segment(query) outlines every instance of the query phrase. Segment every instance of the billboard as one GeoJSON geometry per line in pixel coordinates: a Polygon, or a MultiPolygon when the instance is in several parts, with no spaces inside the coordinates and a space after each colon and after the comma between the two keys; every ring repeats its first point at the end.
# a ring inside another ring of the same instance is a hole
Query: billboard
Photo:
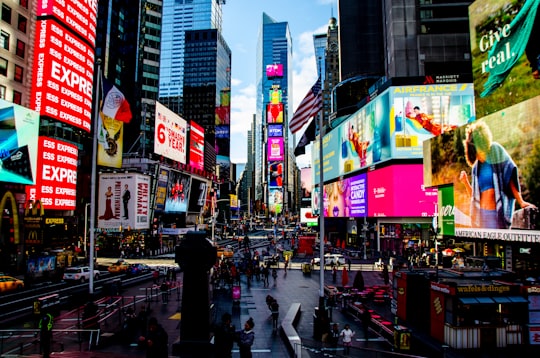
{"type": "Polygon", "coordinates": [[[191,177],[178,171],[174,170],[170,170],[168,174],[167,196],[165,203],[165,212],[170,213],[187,212],[187,206],[188,202],[191,183],[191,177]]]}
{"type": "Polygon", "coordinates": [[[82,38],[87,39],[92,46],[95,44],[96,25],[98,0],[76,0],[72,1],[58,0],[39,0],[37,3],[37,14],[38,18],[42,16],[53,16],[75,33],[79,34],[82,38]]]}
{"type": "Polygon", "coordinates": [[[163,168],[159,168],[157,179],[156,194],[155,196],[154,209],[157,212],[163,212],[165,209],[165,205],[167,197],[167,191],[169,176],[169,170],[163,168]]]}
{"type": "Polygon", "coordinates": [[[437,189],[425,188],[423,180],[423,164],[403,164],[399,165],[393,165],[371,171],[367,173],[368,191],[368,217],[433,217],[437,212],[437,204],[438,196],[437,189]]]}
{"type": "Polygon", "coordinates": [[[283,123],[283,115],[284,107],[283,103],[272,104],[271,102],[271,104],[267,104],[267,123],[283,123]]]}
{"type": "Polygon", "coordinates": [[[37,111],[41,114],[90,132],[91,128],[91,114],[93,87],[94,59],[94,49],[68,31],[53,19],[37,21],[34,49],[33,83],[31,95],[31,108],[37,111]]]}
{"type": "Polygon", "coordinates": [[[179,116],[160,103],[156,101],[155,125],[154,146],[154,152],[158,154],[183,164],[186,164],[186,144],[187,122],[179,116]]]}
{"type": "Polygon", "coordinates": [[[300,169],[301,187],[301,207],[307,207],[311,208],[311,204],[312,184],[312,178],[311,174],[312,168],[310,167],[300,169]]]}
{"type": "Polygon", "coordinates": [[[215,145],[216,155],[227,157],[231,156],[230,155],[230,126],[223,125],[219,126],[215,126],[215,145]]]}
{"type": "Polygon", "coordinates": [[[352,177],[338,180],[332,183],[324,185],[324,217],[367,217],[367,176],[365,173],[352,177]]]}
{"type": "Polygon", "coordinates": [[[0,182],[5,182],[25,184],[34,184],[36,176],[39,124],[39,114],[36,112],[22,106],[0,99],[0,182]]]}
{"type": "Polygon", "coordinates": [[[540,95],[540,89],[538,85],[539,71],[538,57],[540,53],[538,49],[540,25],[538,1],[490,0],[476,0],[469,7],[469,19],[473,77],[474,82],[476,115],[480,118],[516,104],[540,95]]]}
{"type": "Polygon", "coordinates": [[[302,223],[306,223],[317,224],[318,222],[318,216],[313,213],[311,208],[301,208],[300,211],[300,222],[302,223]]]}
{"type": "Polygon", "coordinates": [[[279,161],[271,161],[273,162],[269,162],[269,170],[268,170],[270,178],[269,182],[269,186],[272,187],[280,187],[280,189],[283,185],[283,169],[284,163],[279,161]]]}
{"type": "Polygon", "coordinates": [[[273,214],[279,214],[282,212],[283,202],[283,193],[281,188],[270,188],[269,193],[269,211],[273,214]]]}
{"type": "Polygon", "coordinates": [[[150,177],[145,175],[134,173],[127,173],[123,174],[100,174],[99,179],[98,204],[97,210],[98,220],[97,228],[106,229],[130,228],[135,230],[144,229],[148,229],[150,225],[150,177]]]}
{"type": "Polygon", "coordinates": [[[464,237],[540,243],[540,217],[536,208],[540,205],[540,190],[537,178],[540,167],[540,148],[538,139],[540,135],[540,119],[538,115],[540,108],[540,97],[537,96],[459,128],[450,133],[446,133],[425,143],[425,183],[430,186],[453,185],[455,236],[464,237]]]}
{"type": "Polygon", "coordinates": [[[204,170],[204,128],[199,125],[195,122],[191,121],[190,129],[189,154],[189,165],[197,169],[204,170]]]}
{"type": "Polygon", "coordinates": [[[78,149],[75,145],[49,137],[40,136],[38,139],[38,149],[40,154],[37,161],[36,180],[35,185],[31,186],[26,186],[26,192],[28,199],[34,201],[39,200],[45,209],[60,210],[74,210],[76,207],[76,193],[78,158],[78,149]]]}
{"type": "Polygon", "coordinates": [[[199,213],[203,207],[204,208],[207,203],[208,196],[209,192],[209,183],[206,181],[200,180],[193,177],[191,179],[191,187],[189,196],[189,200],[188,211],[191,212],[195,212],[199,213]]]}
{"type": "Polygon", "coordinates": [[[100,127],[97,144],[97,165],[104,166],[115,168],[122,168],[123,148],[123,144],[124,122],[115,119],[107,116],[100,112],[100,119],[98,123],[100,123],[100,127]]]}
{"type": "Polygon", "coordinates": [[[284,138],[282,137],[269,137],[267,141],[267,159],[270,161],[283,161],[284,159],[284,138]]]}
{"type": "Polygon", "coordinates": [[[268,137],[283,137],[283,133],[284,133],[282,124],[268,124],[267,129],[268,137]]]}
{"type": "Polygon", "coordinates": [[[266,65],[266,74],[267,78],[271,79],[279,77],[283,77],[283,65],[281,64],[269,64],[271,65],[266,65]]]}
{"type": "Polygon", "coordinates": [[[273,85],[271,89],[269,91],[269,103],[274,104],[278,104],[282,103],[282,91],[278,85],[273,85]]]}

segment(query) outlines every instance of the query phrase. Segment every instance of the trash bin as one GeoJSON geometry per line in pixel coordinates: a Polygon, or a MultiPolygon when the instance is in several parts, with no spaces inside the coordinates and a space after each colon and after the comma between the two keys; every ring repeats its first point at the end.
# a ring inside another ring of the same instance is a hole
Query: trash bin
{"type": "Polygon", "coordinates": [[[302,270],[303,274],[308,275],[306,274],[311,274],[311,264],[309,263],[303,263],[302,266],[302,270]]]}
{"type": "Polygon", "coordinates": [[[399,351],[410,350],[411,334],[408,328],[405,327],[400,325],[395,325],[394,328],[394,348],[399,351]]]}

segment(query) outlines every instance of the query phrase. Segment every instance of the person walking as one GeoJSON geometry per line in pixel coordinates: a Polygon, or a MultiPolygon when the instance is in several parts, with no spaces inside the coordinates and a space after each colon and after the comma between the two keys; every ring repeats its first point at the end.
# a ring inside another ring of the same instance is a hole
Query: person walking
{"type": "Polygon", "coordinates": [[[335,322],[332,326],[330,333],[330,343],[332,348],[337,348],[340,336],[340,333],[337,322],[336,324],[335,322]]]}
{"type": "Polygon", "coordinates": [[[162,303],[164,304],[168,304],[168,293],[169,287],[166,281],[164,280],[161,285],[160,288],[160,289],[162,296],[162,303]]]}
{"type": "Polygon", "coordinates": [[[155,317],[151,317],[148,321],[148,327],[146,336],[140,336],[139,341],[140,345],[146,349],[146,358],[168,358],[168,335],[162,326],[160,325],[155,317]]]}
{"type": "Polygon", "coordinates": [[[49,313],[44,313],[39,323],[40,335],[40,349],[42,354],[44,358],[48,358],[50,357],[52,341],[52,333],[54,317],[49,313]]]}
{"type": "Polygon", "coordinates": [[[277,332],[278,327],[279,307],[278,301],[274,299],[270,306],[271,313],[273,325],[273,331],[277,332]]]}
{"type": "Polygon", "coordinates": [[[255,335],[253,331],[254,325],[253,319],[251,317],[244,323],[244,329],[236,332],[238,337],[237,343],[239,348],[240,358],[252,358],[251,348],[254,342],[254,337],[255,335]]]}
{"type": "Polygon", "coordinates": [[[345,324],[344,328],[340,333],[340,337],[342,338],[344,349],[344,354],[349,356],[350,352],[350,348],[352,344],[352,338],[354,337],[355,333],[355,332],[351,330],[349,324],[345,324]]]}
{"type": "Polygon", "coordinates": [[[264,286],[265,288],[269,286],[269,276],[270,274],[269,269],[267,265],[263,265],[262,270],[263,280],[264,286]]]}
{"type": "Polygon", "coordinates": [[[215,328],[214,335],[214,340],[215,358],[232,358],[232,350],[234,342],[235,332],[235,327],[232,323],[232,317],[230,313],[224,313],[221,320],[221,324],[215,328]]]}

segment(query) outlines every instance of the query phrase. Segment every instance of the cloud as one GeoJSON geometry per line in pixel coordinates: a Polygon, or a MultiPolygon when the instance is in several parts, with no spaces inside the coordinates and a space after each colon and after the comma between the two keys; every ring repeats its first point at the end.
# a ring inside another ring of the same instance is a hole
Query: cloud
{"type": "MultiPolygon", "coordinates": [[[[247,162],[247,132],[250,130],[253,119],[253,114],[256,113],[256,91],[255,84],[249,84],[244,87],[239,87],[235,94],[232,95],[231,100],[231,124],[230,128],[231,136],[230,156],[233,163],[247,162]]],[[[231,82],[235,86],[235,82],[240,86],[242,85],[242,81],[236,79],[232,79],[231,82]]]]}

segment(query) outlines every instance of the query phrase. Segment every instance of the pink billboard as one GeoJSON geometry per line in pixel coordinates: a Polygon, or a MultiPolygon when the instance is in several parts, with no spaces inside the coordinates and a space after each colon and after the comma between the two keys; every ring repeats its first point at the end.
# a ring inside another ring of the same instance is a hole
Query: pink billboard
{"type": "Polygon", "coordinates": [[[284,160],[284,144],[283,137],[272,137],[268,138],[268,160],[271,161],[280,161],[284,160]]]}
{"type": "Polygon", "coordinates": [[[189,164],[193,167],[202,170],[204,169],[204,128],[200,126],[195,122],[191,120],[190,131],[190,141],[189,148],[190,146],[189,155],[189,164]]]}
{"type": "Polygon", "coordinates": [[[425,189],[423,181],[423,164],[407,164],[405,165],[394,165],[368,172],[367,182],[368,184],[368,217],[433,217],[437,210],[437,189],[425,189]]]}

